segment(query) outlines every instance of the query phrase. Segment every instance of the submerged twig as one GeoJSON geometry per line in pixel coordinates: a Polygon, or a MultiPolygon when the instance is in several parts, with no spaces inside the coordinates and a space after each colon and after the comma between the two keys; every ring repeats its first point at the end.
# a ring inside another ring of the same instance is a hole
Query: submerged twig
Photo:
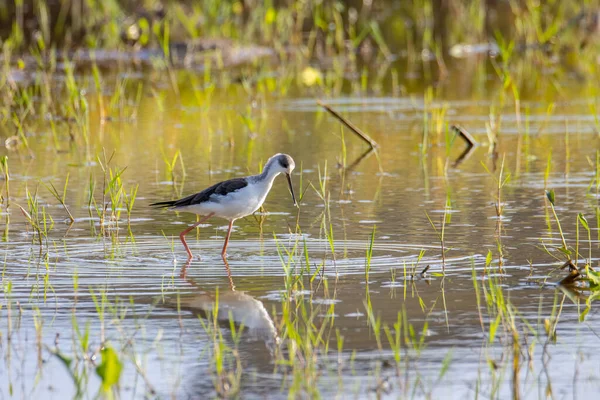
{"type": "Polygon", "coordinates": [[[351,165],[347,166],[344,170],[347,171],[351,171],[358,166],[361,162],[367,158],[374,152],[374,148],[370,148],[357,158],[351,165]]]}
{"type": "Polygon", "coordinates": [[[478,143],[471,134],[462,127],[457,125],[452,125],[451,128],[454,132],[466,142],[467,146],[463,152],[459,155],[453,164],[454,169],[455,168],[469,157],[474,149],[478,144],[478,143]]]}
{"type": "Polygon", "coordinates": [[[454,162],[452,166],[455,168],[463,162],[467,160],[473,152],[475,148],[475,146],[468,146],[457,158],[454,162]]]}
{"type": "Polygon", "coordinates": [[[317,99],[317,104],[321,106],[341,122],[349,129],[360,137],[364,141],[369,144],[372,149],[376,149],[378,146],[377,142],[375,141],[351,122],[342,116],[328,105],[317,99]]]}

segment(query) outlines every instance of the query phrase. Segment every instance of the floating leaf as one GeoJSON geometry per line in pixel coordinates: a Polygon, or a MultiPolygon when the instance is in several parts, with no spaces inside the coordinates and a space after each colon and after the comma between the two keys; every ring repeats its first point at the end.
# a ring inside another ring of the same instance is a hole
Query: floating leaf
{"type": "Polygon", "coordinates": [[[106,347],[101,351],[102,359],[102,363],[95,370],[102,380],[102,388],[105,392],[110,390],[112,386],[118,383],[123,366],[121,362],[119,361],[117,353],[110,347],[106,347]]]}
{"type": "Polygon", "coordinates": [[[555,194],[554,190],[548,190],[550,191],[546,191],[546,195],[548,199],[554,207],[555,201],[555,194]]]}

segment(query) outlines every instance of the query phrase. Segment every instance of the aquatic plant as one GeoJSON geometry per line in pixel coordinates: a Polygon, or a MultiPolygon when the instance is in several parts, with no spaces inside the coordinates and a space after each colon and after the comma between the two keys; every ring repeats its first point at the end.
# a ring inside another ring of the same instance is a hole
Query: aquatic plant
{"type": "Polygon", "coordinates": [[[2,202],[6,204],[7,209],[10,205],[10,177],[8,163],[8,156],[5,155],[0,158],[0,166],[2,174],[3,174],[4,180],[3,190],[5,190],[5,196],[2,196],[2,202]]]}
{"type": "Polygon", "coordinates": [[[69,210],[65,202],[66,200],[67,190],[69,179],[69,174],[67,174],[64,185],[62,195],[59,193],[52,182],[48,183],[50,185],[44,184],[48,190],[63,207],[67,213],[71,222],[72,224],[75,220],[73,216],[69,210]]]}

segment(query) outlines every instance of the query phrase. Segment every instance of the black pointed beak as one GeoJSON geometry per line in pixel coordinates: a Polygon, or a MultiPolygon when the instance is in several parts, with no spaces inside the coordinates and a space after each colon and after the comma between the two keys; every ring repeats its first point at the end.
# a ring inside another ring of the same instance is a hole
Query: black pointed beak
{"type": "Polygon", "coordinates": [[[298,207],[295,196],[291,179],[291,175],[290,173],[286,173],[287,180],[289,185],[289,189],[294,203],[294,206],[298,207]]]}

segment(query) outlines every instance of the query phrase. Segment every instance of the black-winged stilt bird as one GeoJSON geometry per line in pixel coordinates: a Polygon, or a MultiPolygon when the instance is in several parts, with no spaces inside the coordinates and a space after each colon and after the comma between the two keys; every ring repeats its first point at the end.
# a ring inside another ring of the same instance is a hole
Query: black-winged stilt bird
{"type": "Polygon", "coordinates": [[[290,155],[278,153],[273,156],[267,161],[261,174],[227,180],[216,184],[200,192],[178,200],[158,202],[150,205],[175,211],[193,213],[204,217],[181,233],[180,238],[191,260],[193,256],[184,237],[193,229],[213,216],[223,218],[229,221],[229,227],[221,255],[225,258],[232,227],[235,220],[253,213],[261,207],[272,186],[274,179],[281,173],[285,172],[294,204],[297,206],[290,175],[295,167],[294,161],[290,155]]]}

